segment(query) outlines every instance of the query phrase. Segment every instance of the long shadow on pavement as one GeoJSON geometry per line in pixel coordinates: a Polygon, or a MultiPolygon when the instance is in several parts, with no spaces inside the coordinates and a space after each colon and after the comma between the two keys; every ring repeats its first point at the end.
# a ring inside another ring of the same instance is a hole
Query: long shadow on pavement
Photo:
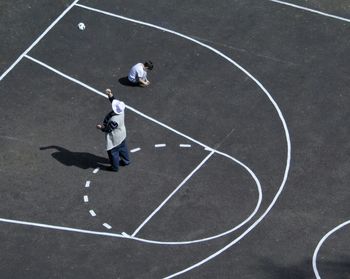
{"type": "Polygon", "coordinates": [[[61,163],[67,166],[75,166],[79,168],[86,169],[99,167],[102,169],[106,169],[106,166],[102,164],[109,164],[109,160],[103,157],[97,156],[93,154],[85,152],[73,152],[65,148],[59,146],[51,145],[53,146],[40,147],[40,150],[45,150],[52,149],[57,150],[51,154],[52,157],[61,163]]]}

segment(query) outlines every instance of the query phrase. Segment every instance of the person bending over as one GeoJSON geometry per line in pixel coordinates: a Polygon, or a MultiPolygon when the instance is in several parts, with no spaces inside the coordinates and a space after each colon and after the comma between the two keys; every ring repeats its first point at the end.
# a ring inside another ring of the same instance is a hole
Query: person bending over
{"type": "Polygon", "coordinates": [[[143,87],[150,85],[150,81],[147,78],[147,71],[153,69],[153,64],[151,61],[147,61],[143,63],[138,63],[133,66],[130,70],[129,72],[128,79],[131,83],[139,85],[143,87]]]}

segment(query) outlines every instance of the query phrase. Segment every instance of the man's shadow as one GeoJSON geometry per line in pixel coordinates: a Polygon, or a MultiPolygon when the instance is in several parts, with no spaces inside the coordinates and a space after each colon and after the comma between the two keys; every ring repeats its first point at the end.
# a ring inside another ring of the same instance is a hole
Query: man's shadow
{"type": "Polygon", "coordinates": [[[134,83],[130,82],[127,76],[125,77],[119,78],[119,80],[118,80],[121,85],[133,87],[139,87],[139,85],[134,83]]]}
{"type": "Polygon", "coordinates": [[[75,166],[79,168],[85,169],[101,167],[99,168],[106,170],[108,167],[102,164],[109,164],[109,160],[106,158],[94,155],[89,153],[83,152],[72,152],[62,147],[53,145],[52,146],[40,147],[40,150],[46,150],[51,149],[58,150],[51,154],[52,157],[61,163],[67,166],[75,166]]]}

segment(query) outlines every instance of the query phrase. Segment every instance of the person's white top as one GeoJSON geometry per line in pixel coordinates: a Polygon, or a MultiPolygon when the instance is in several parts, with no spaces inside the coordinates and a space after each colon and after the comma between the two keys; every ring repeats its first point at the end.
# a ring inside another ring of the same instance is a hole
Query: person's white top
{"type": "Polygon", "coordinates": [[[145,80],[147,80],[147,72],[144,70],[143,65],[142,63],[137,63],[139,64],[134,65],[130,70],[128,77],[129,81],[134,82],[138,82],[138,79],[145,80]]]}

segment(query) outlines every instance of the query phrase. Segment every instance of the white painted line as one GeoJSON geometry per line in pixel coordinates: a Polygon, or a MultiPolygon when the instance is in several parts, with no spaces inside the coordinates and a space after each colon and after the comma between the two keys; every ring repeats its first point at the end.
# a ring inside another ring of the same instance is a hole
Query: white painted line
{"type": "Polygon", "coordinates": [[[91,216],[95,217],[96,216],[96,212],[95,214],[94,210],[90,210],[89,212],[91,215],[91,216]]]}
{"type": "Polygon", "coordinates": [[[126,234],[128,233],[122,232],[122,235],[125,237],[130,238],[130,235],[126,234]]]}
{"type": "Polygon", "coordinates": [[[46,35],[57,23],[71,8],[75,6],[75,4],[80,0],[75,0],[74,2],[63,11],[61,15],[57,17],[55,21],[53,21],[39,37],[24,51],[10,67],[0,76],[0,81],[14,68],[29,51],[46,35]]]}
{"type": "Polygon", "coordinates": [[[97,168],[93,170],[93,173],[96,174],[100,169],[101,168],[97,168]]]}
{"type": "Polygon", "coordinates": [[[91,181],[86,181],[85,186],[86,188],[90,187],[90,185],[91,181]]]}
{"type": "Polygon", "coordinates": [[[156,144],[154,145],[155,147],[156,148],[166,147],[166,144],[156,144]]]}
{"type": "Polygon", "coordinates": [[[103,226],[110,230],[112,227],[107,223],[103,223],[103,226]]]}
{"type": "Polygon", "coordinates": [[[10,219],[8,219],[0,218],[0,222],[9,223],[13,224],[30,226],[42,228],[57,230],[73,232],[102,236],[116,237],[119,238],[125,238],[124,236],[120,234],[110,233],[95,231],[86,230],[68,227],[57,226],[53,225],[38,223],[29,222],[10,219]]]}
{"type": "Polygon", "coordinates": [[[331,14],[323,12],[313,9],[308,8],[303,6],[298,5],[283,1],[275,0],[269,0],[269,1],[284,5],[299,9],[307,11],[313,13],[328,17],[343,21],[350,22],[350,19],[349,19],[331,14]]]}
{"type": "Polygon", "coordinates": [[[191,144],[180,144],[179,146],[182,148],[190,148],[191,146],[191,144]]]}
{"type": "MultiPolygon", "coordinates": [[[[69,80],[74,82],[92,91],[97,94],[106,98],[109,98],[105,94],[86,84],[61,72],[46,64],[34,58],[27,55],[25,55],[25,57],[42,66],[69,80]]],[[[175,129],[174,129],[167,125],[149,116],[134,108],[127,105],[126,104],[127,109],[137,114],[171,131],[193,142],[204,147],[208,147],[206,145],[182,133],[175,129]]]]}
{"type": "Polygon", "coordinates": [[[190,137],[179,131],[149,116],[134,108],[129,106],[126,106],[127,108],[137,114],[167,129],[189,140],[203,147],[207,147],[206,145],[201,142],[194,139],[195,138],[190,137]]]}
{"type": "MultiPolygon", "coordinates": [[[[288,176],[290,168],[291,154],[291,141],[287,125],[283,115],[278,105],[266,88],[251,74],[245,69],[232,59],[218,50],[195,39],[180,33],[155,25],[132,19],[89,7],[78,4],[75,6],[77,6],[93,11],[111,16],[157,29],[162,31],[171,33],[191,41],[208,49],[220,56],[239,69],[256,83],[268,98],[275,108],[282,123],[287,144],[286,157],[286,164],[282,181],[277,192],[269,205],[259,218],[240,235],[221,249],[206,258],[187,268],[168,276],[167,278],[171,278],[189,271],[203,264],[224,252],[225,251],[242,239],[260,223],[272,209],[284,189],[288,176]]],[[[184,134],[145,114],[129,106],[125,106],[130,110],[159,125],[183,137],[204,147],[208,147],[208,146],[184,134]]],[[[85,87],[106,98],[106,95],[64,74],[41,62],[41,65],[85,87]]]]}
{"type": "Polygon", "coordinates": [[[59,71],[44,63],[28,55],[23,56],[38,64],[56,73],[61,76],[78,84],[96,93],[97,94],[102,96],[108,98],[107,95],[106,95],[91,87],[85,84],[80,81],[69,76],[59,71]]]}
{"type": "Polygon", "coordinates": [[[131,236],[134,237],[142,228],[154,215],[158,212],[173,195],[191,178],[194,174],[194,173],[198,171],[201,167],[214,153],[215,152],[211,152],[187,177],[183,180],[169,196],[154,210],[134,232],[131,236]]]}
{"type": "Polygon", "coordinates": [[[321,279],[317,267],[317,256],[320,249],[326,239],[332,234],[343,227],[350,224],[350,220],[347,221],[339,225],[327,233],[319,242],[314,252],[312,260],[312,264],[314,272],[315,275],[317,279],[321,279]]]}
{"type": "Polygon", "coordinates": [[[89,199],[87,195],[84,195],[84,201],[85,203],[89,202],[89,199]]]}
{"type": "Polygon", "coordinates": [[[141,150],[141,148],[136,148],[129,151],[132,153],[133,153],[137,152],[141,150]]]}
{"type": "Polygon", "coordinates": [[[250,175],[254,179],[258,192],[258,200],[255,208],[251,214],[244,220],[239,224],[232,228],[226,231],[219,234],[204,238],[200,239],[191,240],[185,241],[161,241],[146,239],[135,237],[133,239],[144,242],[148,243],[164,245],[185,245],[202,242],[212,240],[224,236],[233,232],[240,228],[248,222],[255,216],[259,209],[261,204],[263,195],[262,194],[262,188],[260,183],[257,177],[251,169],[244,164],[238,160],[231,156],[221,152],[217,151],[213,151],[213,152],[228,158],[232,160],[244,168],[250,175]]]}

